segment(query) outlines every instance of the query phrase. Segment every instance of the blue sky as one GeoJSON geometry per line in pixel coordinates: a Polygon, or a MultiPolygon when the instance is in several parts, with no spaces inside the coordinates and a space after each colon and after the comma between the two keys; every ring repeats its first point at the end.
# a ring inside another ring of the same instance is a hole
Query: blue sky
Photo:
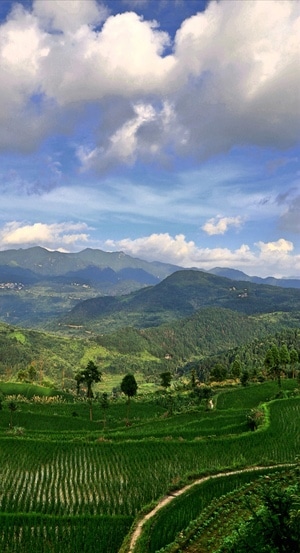
{"type": "Polygon", "coordinates": [[[251,275],[300,276],[300,2],[292,0],[115,0],[40,0],[15,2],[0,0],[0,250],[38,245],[51,249],[72,252],[88,247],[123,252],[136,257],[207,269],[219,266],[237,268],[251,275]]]}

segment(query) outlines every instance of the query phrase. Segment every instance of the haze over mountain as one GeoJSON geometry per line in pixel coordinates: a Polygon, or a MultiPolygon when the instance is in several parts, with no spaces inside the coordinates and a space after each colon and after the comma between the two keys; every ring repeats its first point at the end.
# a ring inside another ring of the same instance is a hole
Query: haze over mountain
{"type": "Polygon", "coordinates": [[[278,312],[300,312],[300,290],[294,289],[287,289],[268,285],[232,280],[205,272],[194,270],[182,270],[174,273],[155,286],[144,288],[126,295],[117,297],[98,297],[78,303],[61,321],[61,325],[77,326],[97,332],[108,332],[126,326],[144,328],[158,325],[191,315],[201,309],[209,307],[218,307],[228,309],[249,315],[278,312]]]}
{"type": "MultiPolygon", "coordinates": [[[[259,308],[254,306],[259,294],[255,292],[255,300],[248,297],[247,309],[251,311],[279,309],[278,297],[280,293],[273,287],[284,288],[289,287],[300,288],[300,280],[251,277],[233,269],[214,268],[209,272],[183,269],[179,266],[157,262],[149,262],[129,256],[121,252],[107,252],[88,248],[77,253],[63,253],[56,251],[49,251],[39,246],[26,249],[0,251],[0,319],[7,323],[33,327],[44,327],[50,321],[60,316],[64,316],[73,309],[71,319],[78,320],[79,313],[87,308],[80,305],[81,301],[90,299],[91,303],[87,304],[93,313],[98,304],[104,314],[111,313],[125,325],[131,324],[133,315],[128,313],[141,310],[138,325],[142,325],[147,311],[147,324],[152,326],[178,315],[183,316],[191,314],[200,305],[220,305],[231,309],[235,294],[228,294],[228,289],[235,289],[241,294],[246,286],[253,291],[250,285],[270,285],[266,297],[259,308]],[[175,294],[171,286],[172,279],[164,282],[165,278],[180,271],[174,281],[180,281],[180,287],[175,294]],[[191,280],[197,288],[197,295],[185,303],[191,280]],[[213,295],[210,289],[215,287],[218,293],[213,295]],[[137,290],[148,287],[143,293],[137,290]],[[126,323],[125,312],[129,318],[126,323]]],[[[293,297],[293,291],[286,295],[286,303],[293,297]]]]}
{"type": "Polygon", "coordinates": [[[250,276],[241,271],[234,269],[217,267],[207,271],[213,274],[229,278],[233,280],[242,281],[246,281],[261,284],[265,284],[287,288],[300,288],[300,279],[294,278],[285,278],[279,279],[271,276],[264,278],[256,276],[250,276]]]}
{"type": "MultiPolygon", "coordinates": [[[[69,276],[74,278],[78,274],[80,277],[83,273],[85,279],[98,280],[100,276],[100,271],[110,269],[116,273],[123,271],[127,277],[134,275],[134,270],[137,270],[137,278],[143,272],[148,275],[148,284],[153,284],[164,278],[169,274],[181,268],[178,266],[156,262],[148,262],[140,259],[136,259],[121,252],[108,252],[96,249],[87,248],[77,253],[64,253],[57,251],[50,251],[39,246],[26,249],[13,249],[4,251],[0,251],[0,278],[4,267],[13,269],[26,269],[41,277],[69,276]],[[99,273],[95,272],[96,267],[99,271],[99,273]],[[132,275],[130,275],[130,268],[132,271],[132,275]]],[[[146,279],[145,275],[142,280],[146,279]]]]}
{"type": "MultiPolygon", "coordinates": [[[[57,251],[50,251],[44,248],[36,246],[31,248],[23,249],[13,249],[0,251],[0,282],[10,281],[14,282],[20,280],[24,283],[33,283],[39,280],[50,280],[56,277],[65,277],[66,281],[76,278],[87,283],[94,282],[109,282],[113,284],[119,281],[131,280],[141,284],[156,284],[172,273],[184,267],[156,261],[150,262],[127,255],[123,252],[109,252],[97,249],[88,248],[76,253],[64,253],[57,251]]],[[[300,288],[300,279],[292,278],[279,279],[271,276],[265,278],[250,276],[243,272],[232,268],[215,267],[207,272],[235,280],[269,284],[285,287],[300,288]]]]}

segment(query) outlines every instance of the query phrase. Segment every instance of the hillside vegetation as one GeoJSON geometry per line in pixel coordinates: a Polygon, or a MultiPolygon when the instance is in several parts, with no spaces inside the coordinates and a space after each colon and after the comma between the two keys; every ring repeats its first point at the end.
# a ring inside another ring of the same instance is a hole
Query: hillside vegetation
{"type": "Polygon", "coordinates": [[[155,286],[139,290],[130,294],[118,297],[98,297],[78,303],[69,314],[65,315],[61,321],[62,327],[77,326],[80,331],[87,329],[99,333],[106,333],[127,326],[142,328],[156,326],[189,316],[201,309],[209,307],[221,307],[249,315],[267,313],[276,311],[291,312],[300,311],[300,290],[280,288],[266,285],[232,281],[226,278],[199,271],[185,270],[174,273],[155,286]]]}
{"type": "Polygon", "coordinates": [[[34,381],[47,386],[52,385],[69,389],[75,389],[75,375],[91,359],[99,366],[105,381],[112,375],[121,375],[129,371],[141,373],[147,381],[158,382],[160,373],[164,371],[171,371],[173,377],[184,374],[189,374],[193,368],[201,380],[207,379],[215,366],[222,364],[226,369],[229,377],[231,364],[236,358],[240,360],[240,369],[256,367],[256,376],[262,370],[267,346],[275,342],[280,346],[284,341],[290,350],[294,348],[300,352],[299,336],[297,330],[299,318],[298,314],[277,313],[270,316],[250,316],[224,309],[208,308],[198,311],[193,315],[172,324],[146,329],[123,328],[116,332],[102,335],[88,335],[84,338],[73,336],[66,337],[58,335],[0,324],[0,377],[7,380],[34,381]]]}
{"type": "Polygon", "coordinates": [[[50,320],[58,317],[65,313],[80,301],[100,295],[107,295],[124,294],[148,285],[154,285],[179,268],[173,265],[156,262],[148,262],[130,257],[122,252],[111,253],[87,248],[79,253],[63,253],[56,251],[49,251],[40,247],[35,247],[26,249],[0,251],[0,319],[8,323],[28,327],[43,328],[50,320]]]}
{"type": "Polygon", "coordinates": [[[214,268],[207,273],[202,271],[185,271],[182,276],[180,267],[166,263],[156,262],[149,262],[126,255],[122,252],[107,252],[88,248],[78,253],[64,253],[56,251],[49,251],[38,246],[26,249],[0,251],[0,320],[6,323],[24,327],[45,329],[51,321],[51,330],[63,330],[54,321],[60,318],[62,324],[74,324],[88,328],[90,317],[98,328],[98,332],[105,332],[129,325],[141,327],[156,326],[174,319],[187,316],[202,306],[219,306],[249,313],[268,311],[273,310],[275,305],[277,310],[290,311],[292,304],[299,305],[298,296],[294,296],[293,291],[283,294],[279,291],[288,287],[292,290],[300,287],[300,280],[250,277],[242,272],[231,269],[214,268]],[[174,279],[169,280],[157,290],[155,286],[176,272],[179,274],[174,279]],[[77,308],[70,315],[66,314],[83,301],[89,299],[94,301],[77,308]],[[150,286],[145,294],[128,296],[128,294],[150,286]],[[101,302],[98,297],[106,298],[101,302]],[[196,291],[195,286],[202,287],[196,291]],[[228,295],[229,287],[232,293],[228,295]],[[112,300],[116,295],[117,301],[112,300]]]}

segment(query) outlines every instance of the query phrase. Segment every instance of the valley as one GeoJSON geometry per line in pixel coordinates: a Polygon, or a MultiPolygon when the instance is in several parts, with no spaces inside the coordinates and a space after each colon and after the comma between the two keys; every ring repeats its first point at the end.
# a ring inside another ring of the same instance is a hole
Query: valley
{"type": "MultiPolygon", "coordinates": [[[[92,271],[98,282],[72,274],[48,276],[49,266],[58,264],[54,272],[60,272],[64,254],[54,256],[38,249],[26,253],[45,256],[44,263],[29,262],[45,274],[26,284],[1,277],[0,300],[0,455],[0,544],[2,553],[21,553],[51,551],[55,553],[80,551],[86,553],[193,553],[197,552],[232,553],[239,545],[236,537],[243,525],[251,525],[251,512],[241,507],[236,516],[235,495],[239,495],[242,504],[249,493],[256,494],[258,506],[264,502],[264,477],[277,491],[280,484],[288,495],[292,482],[294,492],[299,498],[299,470],[298,466],[300,407],[300,289],[240,280],[201,271],[164,268],[169,273],[157,283],[142,281],[139,268],[140,281],[99,282],[99,269],[92,271]],[[134,377],[138,389],[126,396],[121,384],[127,375],[134,377]],[[100,377],[90,381],[94,393],[88,398],[88,371],[91,365],[100,377]]],[[[100,270],[113,278],[112,267],[100,270]]]]}

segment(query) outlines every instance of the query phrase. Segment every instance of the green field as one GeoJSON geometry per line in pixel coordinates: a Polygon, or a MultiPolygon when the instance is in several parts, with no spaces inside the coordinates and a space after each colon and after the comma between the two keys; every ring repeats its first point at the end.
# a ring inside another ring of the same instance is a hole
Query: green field
{"type": "MultiPolygon", "coordinates": [[[[130,426],[126,426],[126,405],[124,400],[111,401],[105,413],[95,401],[93,409],[93,421],[89,421],[89,408],[84,400],[69,402],[65,399],[16,400],[17,410],[11,414],[6,400],[0,413],[0,549],[6,553],[49,551],[117,553],[131,526],[148,504],[152,505],[169,491],[208,473],[212,474],[231,468],[294,462],[300,450],[300,396],[271,401],[265,405],[266,416],[264,425],[254,432],[247,429],[246,416],[250,409],[274,397],[278,389],[275,381],[221,392],[216,397],[216,409],[207,412],[204,405],[195,406],[188,403],[170,415],[158,395],[132,400],[130,412],[130,426]],[[13,428],[9,428],[11,415],[13,415],[13,428]]],[[[155,537],[155,547],[142,550],[154,552],[172,540],[177,532],[186,527],[186,521],[197,517],[190,512],[174,529],[166,531],[166,537],[155,537]]],[[[283,389],[291,393],[297,381],[283,380],[283,389]]]]}

